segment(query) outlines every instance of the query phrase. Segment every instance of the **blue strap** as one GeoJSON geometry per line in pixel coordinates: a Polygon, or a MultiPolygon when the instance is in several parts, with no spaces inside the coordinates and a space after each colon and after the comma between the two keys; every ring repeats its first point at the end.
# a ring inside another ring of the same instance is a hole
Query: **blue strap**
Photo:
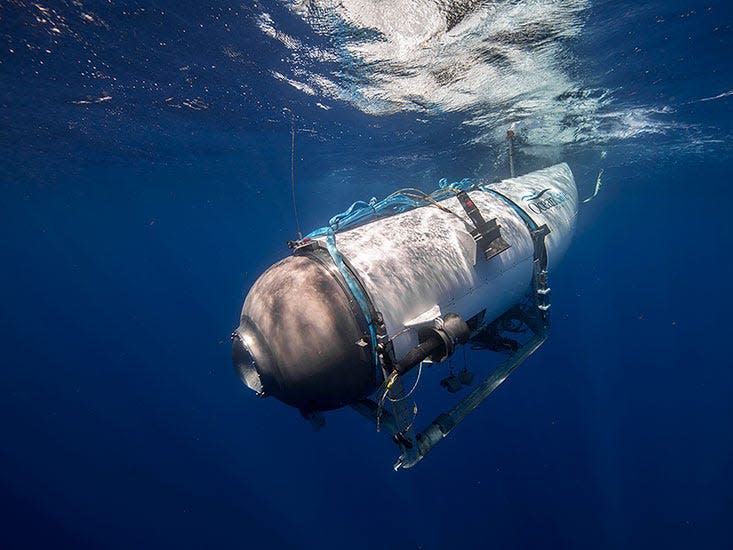
{"type": "Polygon", "coordinates": [[[368,300],[361,287],[345,264],[343,258],[336,245],[334,231],[329,229],[326,235],[326,241],[327,249],[334,262],[362,311],[366,320],[369,332],[371,346],[374,365],[378,368],[380,365],[377,350],[377,334],[368,300]]]}
{"type": "Polygon", "coordinates": [[[454,195],[456,191],[464,191],[469,190],[474,186],[469,178],[465,178],[457,182],[450,183],[444,178],[439,181],[439,189],[428,195],[419,190],[411,189],[402,189],[379,201],[374,197],[367,202],[363,201],[356,201],[345,211],[332,217],[329,221],[329,225],[315,230],[308,235],[309,239],[328,235],[329,231],[336,232],[347,230],[366,222],[385,216],[408,211],[428,204],[432,201],[438,201],[454,195]]]}
{"type": "Polygon", "coordinates": [[[538,227],[535,221],[518,205],[513,201],[501,193],[485,185],[481,185],[480,189],[499,198],[500,199],[514,210],[529,228],[531,232],[537,231],[538,227]]]}
{"type": "Polygon", "coordinates": [[[377,204],[377,200],[373,197],[369,202],[359,201],[354,202],[345,212],[333,216],[329,221],[329,226],[333,228],[338,228],[343,224],[353,222],[365,217],[369,217],[377,212],[375,208],[377,204]]]}

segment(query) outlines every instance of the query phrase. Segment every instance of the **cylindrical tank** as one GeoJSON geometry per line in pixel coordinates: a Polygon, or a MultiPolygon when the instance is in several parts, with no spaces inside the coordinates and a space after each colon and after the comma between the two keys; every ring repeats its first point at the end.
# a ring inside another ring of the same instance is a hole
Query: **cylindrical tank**
{"type": "MultiPolygon", "coordinates": [[[[467,320],[483,311],[484,323],[493,320],[522,299],[532,282],[534,250],[531,230],[546,224],[550,232],[545,238],[549,269],[558,263],[568,246],[574,230],[578,203],[575,182],[569,167],[563,163],[525,175],[482,186],[467,193],[485,220],[495,219],[509,248],[486,260],[472,235],[473,223],[455,196],[439,202],[441,208],[428,205],[380,219],[336,234],[335,244],[340,256],[383,323],[384,337],[391,343],[391,360],[398,361],[419,343],[419,330],[450,312],[467,320]]],[[[324,247],[293,255],[268,269],[256,282],[245,299],[240,325],[233,335],[233,360],[242,380],[258,393],[271,395],[304,411],[332,410],[374,392],[378,378],[373,358],[374,339],[359,300],[324,247]]]]}

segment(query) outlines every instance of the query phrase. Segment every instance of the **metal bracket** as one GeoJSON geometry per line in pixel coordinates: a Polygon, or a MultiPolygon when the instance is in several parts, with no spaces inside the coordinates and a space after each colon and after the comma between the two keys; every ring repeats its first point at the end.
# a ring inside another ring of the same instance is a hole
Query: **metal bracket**
{"type": "Polygon", "coordinates": [[[463,208],[473,224],[475,229],[470,233],[483,252],[486,260],[490,259],[511,247],[502,237],[500,231],[501,227],[495,218],[488,221],[485,220],[473,201],[465,191],[458,191],[457,197],[463,208]]]}

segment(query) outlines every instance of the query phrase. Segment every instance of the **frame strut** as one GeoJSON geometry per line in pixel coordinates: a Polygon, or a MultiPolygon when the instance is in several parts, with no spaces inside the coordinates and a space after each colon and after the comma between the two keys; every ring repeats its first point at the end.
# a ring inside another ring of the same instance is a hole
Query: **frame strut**
{"type": "Polygon", "coordinates": [[[496,369],[469,394],[447,413],[442,413],[424,430],[416,436],[417,446],[417,452],[403,452],[394,467],[396,471],[401,468],[410,468],[422,460],[433,447],[450,433],[456,426],[509,377],[511,373],[515,370],[546,341],[546,333],[536,336],[522,346],[496,369]]]}

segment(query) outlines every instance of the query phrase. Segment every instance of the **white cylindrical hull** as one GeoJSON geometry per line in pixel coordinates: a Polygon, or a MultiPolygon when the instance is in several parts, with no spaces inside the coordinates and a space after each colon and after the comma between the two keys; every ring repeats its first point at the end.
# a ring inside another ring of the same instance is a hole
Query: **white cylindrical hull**
{"type": "Polygon", "coordinates": [[[545,240],[549,267],[556,265],[565,253],[574,231],[578,200],[574,178],[567,164],[563,163],[522,176],[483,186],[481,190],[470,191],[469,196],[486,220],[496,219],[501,228],[501,235],[511,247],[486,261],[469,231],[474,227],[457,198],[451,197],[439,203],[454,214],[432,206],[426,206],[388,217],[336,234],[336,245],[363,285],[376,309],[383,317],[387,334],[393,343],[395,359],[399,359],[418,343],[417,328],[450,311],[467,320],[485,309],[484,320],[490,322],[520,300],[528,289],[532,278],[534,247],[530,226],[538,227],[546,224],[550,231],[545,240]]]}

